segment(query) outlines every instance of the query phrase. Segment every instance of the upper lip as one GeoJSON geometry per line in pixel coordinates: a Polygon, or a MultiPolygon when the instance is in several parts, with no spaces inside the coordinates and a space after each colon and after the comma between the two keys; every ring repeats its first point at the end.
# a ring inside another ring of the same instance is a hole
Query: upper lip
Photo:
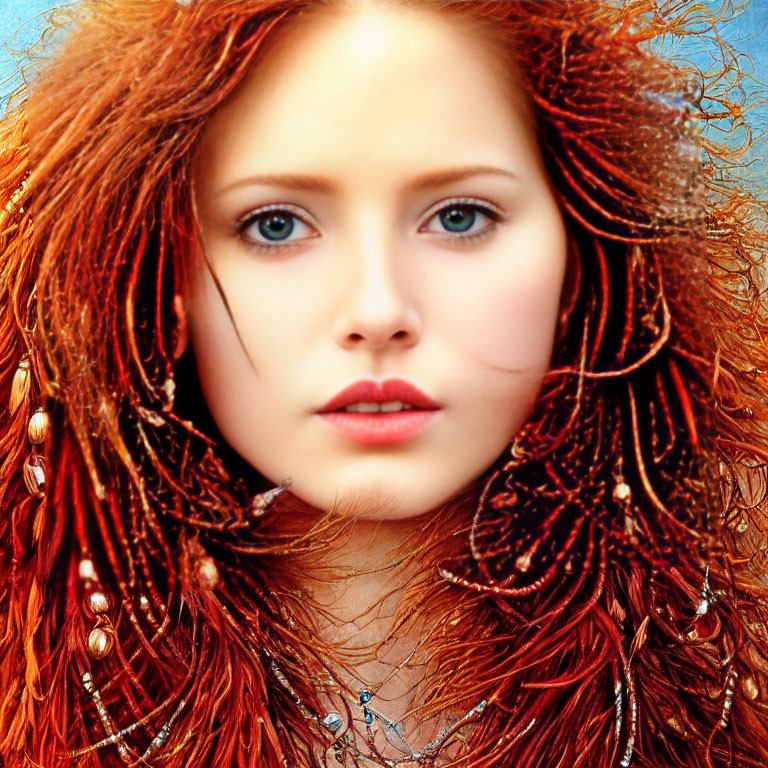
{"type": "Polygon", "coordinates": [[[357,381],[337,394],[320,409],[317,413],[326,413],[341,409],[349,405],[362,402],[379,403],[399,401],[423,409],[432,410],[439,409],[439,405],[416,387],[403,379],[388,379],[381,382],[367,380],[357,381]]]}

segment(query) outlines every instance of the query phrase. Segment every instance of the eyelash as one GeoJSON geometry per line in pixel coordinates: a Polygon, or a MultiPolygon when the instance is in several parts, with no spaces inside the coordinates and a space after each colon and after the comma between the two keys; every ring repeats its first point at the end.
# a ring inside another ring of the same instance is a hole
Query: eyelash
{"type": "MultiPolygon", "coordinates": [[[[495,207],[472,198],[454,198],[440,203],[427,213],[427,223],[443,211],[453,208],[464,208],[478,212],[490,219],[491,223],[479,232],[468,234],[456,233],[452,235],[446,232],[442,234],[444,239],[463,245],[471,245],[491,235],[495,230],[498,223],[505,220],[503,213],[495,207]]],[[[299,246],[308,238],[269,244],[253,240],[244,234],[247,229],[269,213],[284,213],[302,221],[305,225],[310,226],[296,207],[289,204],[272,204],[250,212],[237,221],[234,228],[234,234],[243,241],[246,246],[260,251],[274,253],[299,246]]],[[[419,232],[425,231],[419,228],[419,232]]]]}

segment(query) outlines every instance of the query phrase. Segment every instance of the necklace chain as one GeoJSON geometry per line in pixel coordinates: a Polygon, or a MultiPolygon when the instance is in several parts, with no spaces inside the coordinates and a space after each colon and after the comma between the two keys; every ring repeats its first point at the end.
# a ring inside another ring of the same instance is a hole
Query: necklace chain
{"type": "MultiPolygon", "coordinates": [[[[274,659],[270,658],[270,669],[280,685],[287,691],[304,717],[316,723],[322,724],[335,738],[331,745],[336,760],[341,767],[347,765],[347,757],[351,758],[353,765],[360,765],[360,762],[392,768],[408,763],[417,763],[421,765],[434,765],[434,761],[448,745],[463,737],[461,730],[479,720],[487,709],[488,701],[484,699],[459,718],[447,714],[448,725],[444,725],[436,737],[420,749],[414,749],[406,739],[402,722],[392,720],[371,705],[374,693],[367,689],[360,690],[357,703],[365,726],[365,732],[360,734],[366,743],[367,751],[363,751],[357,746],[352,719],[343,729],[344,719],[339,712],[331,711],[321,717],[305,704],[274,659]],[[402,754],[398,757],[388,758],[382,755],[374,741],[379,724],[389,744],[402,754]]],[[[340,694],[344,689],[331,678],[340,694]]]]}

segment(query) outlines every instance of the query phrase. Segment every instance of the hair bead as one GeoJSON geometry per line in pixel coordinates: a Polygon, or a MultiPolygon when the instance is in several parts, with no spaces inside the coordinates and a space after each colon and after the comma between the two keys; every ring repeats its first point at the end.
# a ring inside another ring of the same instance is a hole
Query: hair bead
{"type": "Polygon", "coordinates": [[[46,484],[45,460],[43,456],[36,454],[31,454],[25,463],[23,473],[26,486],[30,494],[39,498],[44,495],[46,484]]]}
{"type": "Polygon", "coordinates": [[[756,682],[752,676],[746,676],[742,681],[742,686],[746,695],[749,699],[754,700],[758,699],[759,695],[759,689],[756,682]]]}
{"type": "Polygon", "coordinates": [[[199,585],[202,589],[209,590],[215,589],[219,581],[219,574],[218,569],[214,561],[209,555],[201,559],[197,569],[197,580],[199,585]]]}
{"type": "Polygon", "coordinates": [[[85,558],[80,561],[78,568],[78,574],[80,579],[87,582],[96,580],[97,576],[93,562],[90,558],[85,558]]]}
{"type": "Polygon", "coordinates": [[[30,372],[30,361],[25,357],[19,364],[14,374],[9,401],[9,409],[11,414],[15,413],[20,405],[29,394],[31,377],[30,372]]]}
{"type": "Polygon", "coordinates": [[[91,594],[88,600],[88,604],[91,611],[95,614],[101,614],[107,612],[110,606],[108,597],[103,592],[97,591],[91,594]]]}
{"type": "Polygon", "coordinates": [[[100,627],[94,627],[91,631],[88,637],[87,646],[89,653],[95,660],[101,660],[110,652],[113,642],[113,637],[111,633],[106,631],[100,627]]]}
{"type": "Polygon", "coordinates": [[[281,495],[286,491],[291,484],[292,480],[288,478],[282,481],[281,485],[263,493],[256,495],[252,500],[250,508],[251,514],[255,517],[260,517],[264,515],[271,504],[281,495]]]}
{"type": "Polygon", "coordinates": [[[34,444],[39,445],[45,442],[48,434],[49,426],[49,419],[48,414],[41,408],[37,408],[31,417],[28,426],[28,439],[34,444]]]}

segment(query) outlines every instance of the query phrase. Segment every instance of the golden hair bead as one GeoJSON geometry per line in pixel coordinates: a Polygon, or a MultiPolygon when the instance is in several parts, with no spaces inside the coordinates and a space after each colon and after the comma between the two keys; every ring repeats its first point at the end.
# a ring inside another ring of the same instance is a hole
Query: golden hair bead
{"type": "Polygon", "coordinates": [[[746,676],[742,681],[742,686],[747,697],[752,700],[756,700],[759,696],[759,689],[755,681],[751,676],[746,676]]]}
{"type": "Polygon", "coordinates": [[[625,482],[622,481],[617,483],[613,491],[613,497],[615,501],[622,502],[630,500],[632,495],[630,486],[625,482]]]}
{"type": "Polygon", "coordinates": [[[44,443],[47,437],[49,426],[49,419],[48,414],[41,408],[37,408],[31,417],[28,426],[28,437],[31,442],[38,445],[44,443]]]}
{"type": "Polygon", "coordinates": [[[201,588],[210,590],[215,588],[219,581],[219,576],[218,569],[214,561],[211,557],[206,556],[201,560],[197,570],[197,580],[201,588]]]}
{"type": "Polygon", "coordinates": [[[80,578],[85,581],[91,581],[96,580],[96,572],[92,559],[87,558],[80,561],[78,568],[78,574],[80,578]]]}
{"type": "Polygon", "coordinates": [[[108,597],[103,592],[97,591],[91,594],[89,598],[89,606],[91,611],[95,614],[99,614],[107,612],[110,606],[108,597]]]}
{"type": "Polygon", "coordinates": [[[28,395],[30,387],[30,364],[28,359],[24,359],[19,364],[14,374],[9,401],[9,408],[11,414],[15,413],[19,406],[28,395]]]}
{"type": "Polygon", "coordinates": [[[112,634],[99,627],[92,629],[88,637],[87,645],[89,653],[94,659],[98,660],[102,659],[111,651],[113,640],[112,634]]]}

